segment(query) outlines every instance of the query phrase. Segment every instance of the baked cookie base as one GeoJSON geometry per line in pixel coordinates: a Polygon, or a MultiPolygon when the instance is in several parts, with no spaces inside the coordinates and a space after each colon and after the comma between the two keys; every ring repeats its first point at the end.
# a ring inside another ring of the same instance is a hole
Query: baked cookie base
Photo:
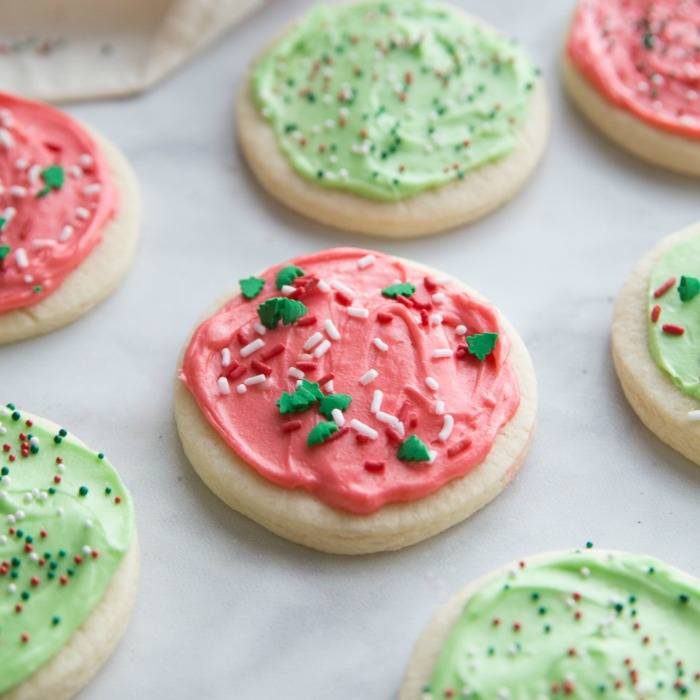
{"type": "Polygon", "coordinates": [[[247,74],[238,96],[236,114],[236,128],[240,147],[251,169],[262,186],[270,195],[298,213],[331,227],[389,238],[409,238],[441,232],[480,218],[510,200],[524,185],[543,153],[549,130],[549,107],[543,79],[538,80],[527,121],[521,131],[514,151],[502,159],[466,174],[462,180],[439,187],[396,202],[377,201],[338,189],[320,186],[298,174],[280,149],[274,132],[258,112],[250,95],[250,74],[247,74]]]}
{"type": "Polygon", "coordinates": [[[647,297],[651,270],[664,253],[683,239],[700,235],[700,222],[665,238],[636,265],[618,297],[614,307],[612,331],[612,350],[615,367],[624,392],[633,409],[645,425],[663,441],[700,466],[700,422],[688,420],[688,412],[698,408],[697,402],[680,391],[654,362],[649,349],[647,327],[647,297]]]}
{"type": "Polygon", "coordinates": [[[68,700],[76,695],[93,677],[114,651],[125,631],[136,597],[139,575],[139,546],[135,531],[131,545],[120,564],[101,600],[80,628],[73,633],[67,645],[26,680],[6,693],[0,695],[0,700],[68,700]]]}
{"type": "Polygon", "coordinates": [[[610,139],[629,152],[648,162],[682,174],[700,177],[700,140],[693,140],[667,132],[649,125],[633,115],[613,105],[595,89],[565,53],[562,58],[562,70],[564,83],[570,96],[587,118],[610,139]]]}
{"type": "Polygon", "coordinates": [[[137,179],[131,167],[119,149],[104,138],[91,132],[93,137],[106,156],[111,176],[119,197],[117,217],[106,224],[101,242],[55,291],[34,305],[0,314],[0,345],[25,339],[47,333],[70,323],[83,315],[113,292],[128,271],[135,253],[140,227],[140,197],[137,179]]]}
{"type": "MultiPolygon", "coordinates": [[[[355,515],[330,507],[302,489],[292,490],[282,488],[264,479],[227,445],[205,418],[191,393],[180,380],[176,379],[174,395],[174,411],[178,430],[185,453],[202,480],[226,504],[284,538],[321,551],[337,554],[362,554],[399,549],[430,537],[463,520],[492,500],[514,477],[521,465],[529,448],[535,428],[537,397],[537,385],[531,358],[518,334],[506,320],[499,316],[500,323],[511,343],[511,361],[520,383],[521,403],[515,415],[498,435],[486,460],[465,476],[449,482],[436,492],[418,501],[389,504],[370,515],[355,515]]],[[[427,273],[443,279],[445,274],[423,267],[427,273]]],[[[482,299],[477,293],[462,285],[471,296],[482,299]]]]}

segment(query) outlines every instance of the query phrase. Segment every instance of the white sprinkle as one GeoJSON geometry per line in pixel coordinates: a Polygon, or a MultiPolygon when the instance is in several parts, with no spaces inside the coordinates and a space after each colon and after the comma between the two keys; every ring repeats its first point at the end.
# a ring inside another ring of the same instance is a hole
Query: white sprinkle
{"type": "Polygon", "coordinates": [[[439,359],[451,357],[453,356],[453,351],[449,348],[435,348],[432,353],[432,357],[435,359],[439,359]]]}
{"type": "Polygon", "coordinates": [[[78,178],[82,176],[83,175],[83,171],[81,167],[80,166],[76,164],[69,167],[68,171],[70,175],[74,178],[78,178]]]}
{"type": "Polygon", "coordinates": [[[365,385],[369,384],[377,378],[379,373],[376,369],[371,369],[361,376],[359,380],[360,384],[365,385]]]}
{"type": "Polygon", "coordinates": [[[83,153],[79,158],[79,164],[83,167],[88,168],[93,165],[93,159],[91,155],[87,153],[83,153]]]}
{"type": "Polygon", "coordinates": [[[24,158],[18,158],[15,162],[15,167],[16,169],[21,171],[25,170],[28,166],[28,161],[24,158]]]}
{"type": "Polygon", "coordinates": [[[443,400],[436,400],[434,408],[436,415],[440,415],[444,414],[445,408],[445,404],[443,400]]]}
{"type": "Polygon", "coordinates": [[[267,331],[267,329],[262,323],[258,322],[256,323],[255,323],[253,327],[256,333],[260,335],[265,335],[267,331]]]}
{"type": "Polygon", "coordinates": [[[589,568],[584,566],[580,569],[580,573],[583,578],[587,578],[591,576],[591,572],[589,568]]]}
{"type": "Polygon", "coordinates": [[[315,347],[323,340],[323,334],[317,331],[311,335],[303,345],[303,349],[306,351],[312,350],[315,347]]]}
{"type": "Polygon", "coordinates": [[[92,551],[92,548],[88,545],[84,545],[82,549],[83,553],[86,555],[91,555],[92,551]]]}
{"type": "Polygon", "coordinates": [[[375,255],[369,254],[357,260],[357,265],[358,269],[365,269],[373,265],[375,261],[375,255]]]}
{"type": "Polygon", "coordinates": [[[343,283],[339,281],[334,279],[330,283],[332,287],[341,292],[352,299],[356,296],[356,292],[348,286],[343,283]]]}
{"type": "Polygon", "coordinates": [[[7,127],[11,127],[14,123],[14,119],[11,110],[4,108],[0,110],[0,125],[7,127]]]}
{"type": "Polygon", "coordinates": [[[331,412],[332,417],[335,423],[339,428],[343,427],[345,423],[345,419],[342,411],[338,408],[333,408],[331,412]]]}
{"type": "Polygon", "coordinates": [[[451,435],[454,427],[454,419],[451,414],[444,415],[443,424],[442,428],[438,435],[438,440],[442,442],[446,442],[451,435]]]}
{"type": "Polygon", "coordinates": [[[27,194],[27,190],[24,186],[14,185],[9,188],[10,194],[15,197],[20,198],[24,198],[27,194]]]}
{"type": "Polygon", "coordinates": [[[331,287],[330,286],[326,281],[321,279],[318,283],[318,289],[325,293],[327,293],[331,291],[331,287]]]}
{"type": "Polygon", "coordinates": [[[432,299],[435,303],[440,304],[446,301],[446,295],[442,292],[437,292],[433,294],[432,295],[432,299]]]}
{"type": "Polygon", "coordinates": [[[14,146],[14,140],[12,136],[8,130],[4,128],[0,128],[0,143],[4,148],[8,150],[14,146]]]}
{"type": "Polygon", "coordinates": [[[316,359],[320,358],[327,353],[331,346],[331,342],[325,338],[315,350],[313,354],[316,359]]]}
{"type": "Polygon", "coordinates": [[[217,381],[218,386],[219,390],[222,395],[226,395],[230,394],[230,389],[228,379],[225,377],[219,377],[217,381]]]}
{"type": "Polygon", "coordinates": [[[261,338],[257,338],[241,348],[240,351],[240,355],[243,357],[247,357],[260,349],[264,347],[265,343],[261,338]]]}
{"type": "Polygon", "coordinates": [[[370,412],[375,414],[380,411],[384,395],[382,391],[377,388],[374,392],[373,397],[370,408],[370,412]]]}
{"type": "Polygon", "coordinates": [[[56,514],[59,518],[64,516],[64,508],[62,507],[58,507],[56,511],[56,514]]]}
{"type": "Polygon", "coordinates": [[[395,428],[399,429],[399,425],[402,432],[403,430],[403,425],[399,419],[395,416],[380,410],[375,413],[376,419],[381,422],[389,425],[395,428]]]}
{"type": "Polygon", "coordinates": [[[231,354],[229,348],[223,348],[221,351],[221,363],[222,367],[226,367],[230,365],[231,359],[231,354]]]}
{"type": "Polygon", "coordinates": [[[434,391],[438,391],[439,389],[439,384],[437,380],[433,377],[432,376],[428,376],[425,380],[426,385],[432,390],[434,391]]]}
{"type": "Polygon", "coordinates": [[[294,378],[299,380],[303,379],[305,375],[303,371],[295,367],[290,367],[288,371],[288,376],[290,376],[294,378]]]}
{"type": "Polygon", "coordinates": [[[328,393],[335,393],[335,390],[333,380],[329,380],[323,387],[326,391],[328,393]]]}
{"type": "Polygon", "coordinates": [[[367,309],[358,307],[348,307],[347,310],[348,315],[352,316],[352,317],[365,319],[369,317],[369,312],[367,309]]]}
{"type": "Polygon", "coordinates": [[[5,226],[7,226],[16,214],[16,208],[12,207],[6,207],[3,212],[2,216],[5,220],[5,226]]]}
{"type": "Polygon", "coordinates": [[[313,360],[313,356],[309,353],[300,353],[298,357],[298,360],[303,361],[309,361],[313,360]]]}
{"type": "Polygon", "coordinates": [[[429,450],[428,455],[429,453],[429,463],[433,463],[437,457],[437,452],[434,450],[429,450]]]}
{"type": "Polygon", "coordinates": [[[286,296],[288,296],[296,292],[296,288],[294,286],[288,285],[283,285],[281,289],[282,294],[286,296]]]}
{"type": "Polygon", "coordinates": [[[29,274],[25,274],[27,275],[24,275],[23,279],[26,284],[31,284],[34,282],[34,278],[33,275],[29,274]]]}
{"type": "Polygon", "coordinates": [[[32,248],[38,250],[48,248],[52,248],[56,246],[56,241],[49,239],[34,239],[31,243],[32,248]]]}
{"type": "Polygon", "coordinates": [[[458,324],[455,329],[455,333],[458,335],[465,335],[467,331],[467,327],[462,324],[458,324]]]}
{"type": "Polygon", "coordinates": [[[693,410],[689,412],[688,411],[687,417],[689,420],[694,421],[700,421],[700,410],[693,410]]]}
{"type": "Polygon", "coordinates": [[[35,164],[29,169],[27,175],[29,181],[33,186],[39,183],[40,174],[42,169],[39,164],[35,164]]]}
{"type": "Polygon", "coordinates": [[[239,395],[243,395],[247,392],[247,388],[245,384],[241,384],[237,385],[236,390],[239,395]]]}
{"type": "Polygon", "coordinates": [[[75,211],[75,214],[77,218],[82,220],[86,220],[89,218],[90,214],[89,210],[83,207],[77,207],[75,211]]]}
{"type": "Polygon", "coordinates": [[[350,426],[359,433],[371,439],[377,439],[378,435],[378,432],[366,424],[361,421],[357,419],[352,419],[350,422],[350,426]]]}
{"type": "Polygon", "coordinates": [[[18,268],[27,268],[29,264],[28,257],[25,249],[21,247],[15,251],[15,257],[18,268]]]}
{"type": "Polygon", "coordinates": [[[65,225],[62,229],[59,235],[59,241],[64,242],[68,241],[72,236],[74,232],[73,226],[69,225],[65,225]]]}
{"type": "Polygon", "coordinates": [[[92,183],[87,185],[83,189],[83,193],[88,196],[92,195],[97,194],[101,191],[102,187],[100,183],[92,183]]]}
{"type": "Polygon", "coordinates": [[[388,352],[389,348],[388,344],[380,338],[379,337],[375,337],[373,341],[373,343],[379,350],[383,352],[388,352]]]}
{"type": "Polygon", "coordinates": [[[244,383],[245,385],[250,386],[264,383],[268,377],[264,374],[259,374],[253,376],[246,379],[244,383]]]}
{"type": "Polygon", "coordinates": [[[331,319],[327,319],[324,323],[324,328],[328,336],[333,340],[340,340],[341,336],[337,328],[331,319]]]}
{"type": "Polygon", "coordinates": [[[437,312],[432,314],[431,314],[429,318],[431,325],[436,326],[437,326],[441,325],[444,319],[443,315],[441,313],[437,312]]]}

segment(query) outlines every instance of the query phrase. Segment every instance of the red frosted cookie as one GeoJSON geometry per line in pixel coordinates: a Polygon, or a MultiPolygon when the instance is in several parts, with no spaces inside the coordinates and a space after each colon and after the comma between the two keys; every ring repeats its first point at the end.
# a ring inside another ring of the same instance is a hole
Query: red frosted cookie
{"type": "Polygon", "coordinates": [[[468,516],[495,496],[518,470],[529,444],[535,418],[536,388],[531,361],[518,335],[491,305],[460,283],[420,265],[375,252],[340,247],[298,259],[241,281],[241,291],[196,329],[184,353],[175,398],[175,412],[184,449],[200,476],[226,503],[284,537],[328,552],[357,553],[399,548],[435,534],[468,516]]]}

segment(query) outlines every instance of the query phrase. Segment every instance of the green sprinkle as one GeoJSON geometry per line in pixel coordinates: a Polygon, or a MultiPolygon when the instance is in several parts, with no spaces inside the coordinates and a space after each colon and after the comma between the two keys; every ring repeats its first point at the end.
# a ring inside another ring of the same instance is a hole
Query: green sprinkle
{"type": "Polygon", "coordinates": [[[5,228],[7,223],[7,219],[4,217],[0,217],[0,231],[1,231],[5,228]]]}
{"type": "Polygon", "coordinates": [[[330,436],[338,431],[337,425],[333,422],[320,422],[309,433],[307,439],[307,446],[314,446],[322,444],[328,440],[330,436]]]}
{"type": "Polygon", "coordinates": [[[265,283],[263,279],[254,276],[249,278],[241,279],[239,283],[242,295],[247,299],[251,300],[255,298],[260,294],[264,287],[265,283]]]}
{"type": "Polygon", "coordinates": [[[682,302],[687,302],[691,300],[700,293],[700,279],[686,276],[681,276],[680,282],[678,288],[679,295],[682,302]]]}
{"type": "Polygon", "coordinates": [[[104,453],[103,452],[99,452],[97,455],[97,456],[99,460],[103,460],[105,457],[104,453]]]}
{"type": "Polygon", "coordinates": [[[0,261],[3,261],[11,251],[11,247],[8,245],[1,245],[0,248],[0,261]]]}
{"type": "Polygon", "coordinates": [[[415,293],[416,287],[412,283],[406,282],[391,285],[383,289],[381,293],[384,297],[391,298],[395,298],[399,295],[409,297],[415,293]]]}
{"type": "Polygon", "coordinates": [[[279,271],[276,277],[276,287],[279,289],[286,285],[291,285],[295,279],[304,275],[304,271],[297,266],[292,265],[284,267],[279,271]]]}
{"type": "Polygon", "coordinates": [[[290,325],[306,314],[308,309],[302,302],[284,297],[272,297],[261,304],[258,308],[258,314],[261,321],[266,328],[271,329],[275,328],[281,319],[285,325],[290,325]]]}
{"type": "Polygon", "coordinates": [[[62,619],[58,616],[53,616],[51,622],[53,626],[56,626],[60,624],[61,620],[62,619]]]}
{"type": "Polygon", "coordinates": [[[303,379],[301,384],[293,393],[283,392],[277,404],[281,415],[306,411],[315,403],[325,398],[318,384],[303,379]]]}
{"type": "Polygon", "coordinates": [[[60,189],[64,185],[65,175],[62,166],[58,165],[51,165],[44,169],[40,175],[45,184],[44,188],[37,193],[37,197],[43,197],[50,193],[51,191],[60,189]]]}
{"type": "Polygon", "coordinates": [[[479,360],[484,361],[486,357],[492,353],[498,338],[498,333],[486,332],[467,336],[466,340],[469,352],[479,360]]]}
{"type": "Polygon", "coordinates": [[[592,541],[587,541],[585,545],[587,549],[589,549],[593,548],[594,544],[592,541]]]}
{"type": "Polygon", "coordinates": [[[319,412],[331,421],[332,417],[332,411],[337,408],[344,412],[350,405],[352,401],[352,397],[347,394],[332,394],[330,395],[324,396],[320,399],[319,412]]]}
{"type": "Polygon", "coordinates": [[[684,605],[688,603],[689,601],[689,596],[686,594],[680,594],[678,598],[679,602],[684,605]]]}
{"type": "Polygon", "coordinates": [[[86,497],[89,492],[89,490],[87,486],[83,485],[79,487],[78,494],[82,497],[86,497]]]}
{"type": "Polygon", "coordinates": [[[415,435],[410,435],[400,446],[398,452],[398,459],[405,461],[418,462],[430,460],[430,454],[427,446],[415,435]]]}

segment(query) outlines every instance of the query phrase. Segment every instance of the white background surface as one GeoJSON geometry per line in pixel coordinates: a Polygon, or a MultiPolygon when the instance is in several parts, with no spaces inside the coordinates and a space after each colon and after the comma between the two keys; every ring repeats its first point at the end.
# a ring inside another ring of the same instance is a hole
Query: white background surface
{"type": "Polygon", "coordinates": [[[105,450],[135,497],[143,556],[141,591],[131,625],[118,651],[81,697],[87,700],[120,698],[382,699],[394,696],[412,645],[434,608],[467,581],[505,562],[543,550],[579,546],[590,538],[596,545],[652,553],[700,576],[699,518],[700,470],[648,434],[625,402],[612,369],[608,338],[612,300],[634,262],[662,236],[699,219],[699,182],[654,170],[621,153],[586,125],[561,94],[557,57],[572,5],[560,0],[473,0],[460,3],[523,41],[544,69],[553,105],[552,139],[543,163],[525,191],[499,212],[470,227],[423,241],[388,243],[326,230],[280,208],[257,187],[236,149],[233,136],[234,95],[248,61],[266,40],[310,3],[303,0],[285,0],[255,15],[186,69],[149,94],[135,99],[69,108],[125,149],[142,183],[145,217],[139,256],[126,284],[108,301],[76,324],[46,337],[0,349],[0,398],[62,423],[95,448],[105,450]],[[242,277],[286,258],[338,244],[370,246],[425,262],[460,277],[492,299],[519,329],[534,357],[541,393],[539,429],[532,451],[516,481],[489,507],[448,532],[399,553],[357,558],[328,557],[285,542],[225,507],[198,479],[181,452],[171,413],[172,382],[178,354],[191,328],[209,305],[242,277]]]}

